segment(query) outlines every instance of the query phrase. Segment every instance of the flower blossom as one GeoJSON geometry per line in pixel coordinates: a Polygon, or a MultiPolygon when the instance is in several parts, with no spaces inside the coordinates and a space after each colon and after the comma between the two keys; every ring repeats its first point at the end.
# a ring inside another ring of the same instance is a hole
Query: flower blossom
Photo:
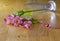
{"type": "Polygon", "coordinates": [[[30,29],[30,25],[33,23],[29,20],[28,21],[28,17],[27,19],[26,17],[24,21],[21,21],[24,19],[19,16],[15,16],[12,14],[11,14],[6,18],[4,18],[4,22],[5,20],[6,24],[10,24],[16,27],[22,26],[28,29],[29,27],[30,29]]]}

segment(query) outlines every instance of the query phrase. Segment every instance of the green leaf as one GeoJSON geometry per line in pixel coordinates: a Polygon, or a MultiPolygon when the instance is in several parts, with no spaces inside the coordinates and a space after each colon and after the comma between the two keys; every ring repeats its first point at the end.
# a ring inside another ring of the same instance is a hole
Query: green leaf
{"type": "Polygon", "coordinates": [[[32,13],[26,10],[22,10],[17,12],[16,11],[15,16],[21,16],[25,14],[30,15],[28,16],[32,16],[32,13]]]}
{"type": "Polygon", "coordinates": [[[18,16],[22,16],[24,13],[24,11],[18,11],[18,16]]]}
{"type": "Polygon", "coordinates": [[[30,21],[34,24],[38,23],[40,21],[36,20],[38,19],[30,18],[30,21]]]}
{"type": "Polygon", "coordinates": [[[22,10],[26,13],[23,14],[26,14],[30,16],[32,16],[32,13],[26,10],[22,10]]]}
{"type": "Polygon", "coordinates": [[[32,16],[32,14],[33,13],[29,12],[24,13],[30,16],[32,16]]]}

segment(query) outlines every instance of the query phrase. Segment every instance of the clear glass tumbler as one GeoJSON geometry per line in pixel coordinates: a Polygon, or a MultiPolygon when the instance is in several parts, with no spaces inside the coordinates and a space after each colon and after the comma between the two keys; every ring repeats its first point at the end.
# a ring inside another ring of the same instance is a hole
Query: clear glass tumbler
{"type": "Polygon", "coordinates": [[[53,11],[57,10],[56,9],[56,3],[55,2],[51,0],[47,2],[38,2],[35,0],[27,0],[27,2],[28,3],[24,4],[24,8],[25,6],[30,7],[30,10],[34,10],[45,9],[53,11]]]}

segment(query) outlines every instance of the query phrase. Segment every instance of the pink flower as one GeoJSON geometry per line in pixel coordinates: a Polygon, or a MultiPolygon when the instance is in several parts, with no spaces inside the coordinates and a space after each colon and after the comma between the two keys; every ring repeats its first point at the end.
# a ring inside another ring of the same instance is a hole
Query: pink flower
{"type": "Polygon", "coordinates": [[[24,26],[26,24],[23,22],[19,25],[24,26]]]}
{"type": "Polygon", "coordinates": [[[32,22],[30,21],[26,22],[29,24],[32,24],[32,22]]]}
{"type": "Polygon", "coordinates": [[[4,21],[7,23],[5,24],[10,24],[10,20],[8,18],[4,18],[4,21]]]}
{"type": "Polygon", "coordinates": [[[28,29],[30,28],[30,24],[25,24],[24,27],[28,29]]]}
{"type": "Polygon", "coordinates": [[[11,14],[7,17],[11,20],[15,17],[13,16],[15,15],[11,14]]]}
{"type": "Polygon", "coordinates": [[[29,23],[27,24],[32,24],[32,22],[30,21],[24,21],[24,24],[29,23]]]}
{"type": "Polygon", "coordinates": [[[44,25],[47,27],[51,27],[51,25],[49,24],[44,25]]]}
{"type": "Polygon", "coordinates": [[[14,27],[22,26],[28,29],[28,27],[29,29],[31,24],[32,24],[31,20],[30,22],[28,18],[24,18],[26,19],[23,23],[22,19],[23,20],[20,16],[15,16],[12,14],[11,14],[7,17],[9,18],[4,18],[4,22],[5,20],[6,24],[10,24],[16,26],[14,27]]]}
{"type": "Polygon", "coordinates": [[[16,16],[12,21],[12,25],[13,23],[15,27],[19,26],[22,22],[22,18],[18,16],[16,16]]]}
{"type": "Polygon", "coordinates": [[[43,24],[43,21],[40,21],[40,24],[43,24]]]}
{"type": "Polygon", "coordinates": [[[4,22],[7,22],[7,18],[4,18],[4,22]]]}
{"type": "Polygon", "coordinates": [[[27,29],[31,27],[29,26],[33,23],[30,21],[25,21],[24,23],[24,27],[28,28],[27,29]]]}
{"type": "Polygon", "coordinates": [[[9,18],[4,18],[4,21],[7,23],[5,24],[10,24],[12,19],[15,17],[13,16],[15,15],[11,14],[7,17],[9,18]]]}
{"type": "Polygon", "coordinates": [[[20,24],[14,23],[14,27],[18,27],[19,25],[20,24]]]}

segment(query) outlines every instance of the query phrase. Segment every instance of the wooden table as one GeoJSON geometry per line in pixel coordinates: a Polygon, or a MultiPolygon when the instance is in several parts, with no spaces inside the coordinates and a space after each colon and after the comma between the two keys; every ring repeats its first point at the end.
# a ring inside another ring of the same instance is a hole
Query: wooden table
{"type": "MultiPolygon", "coordinates": [[[[46,28],[45,26],[38,24],[31,25],[31,27],[29,31],[23,27],[18,27],[16,28],[12,26],[6,25],[3,20],[4,18],[8,16],[8,14],[13,13],[21,9],[23,5],[26,1],[22,0],[1,0],[0,3],[0,41],[60,41],[60,13],[59,15],[60,11],[59,13],[60,9],[60,5],[58,4],[60,4],[60,0],[55,0],[55,1],[57,4],[57,10],[54,12],[47,11],[45,12],[46,11],[39,12],[35,12],[33,15],[33,17],[38,18],[40,20],[44,21],[44,23],[49,23],[53,26],[50,28],[46,28]]],[[[48,0],[37,0],[37,2],[48,2],[48,0]]]]}

